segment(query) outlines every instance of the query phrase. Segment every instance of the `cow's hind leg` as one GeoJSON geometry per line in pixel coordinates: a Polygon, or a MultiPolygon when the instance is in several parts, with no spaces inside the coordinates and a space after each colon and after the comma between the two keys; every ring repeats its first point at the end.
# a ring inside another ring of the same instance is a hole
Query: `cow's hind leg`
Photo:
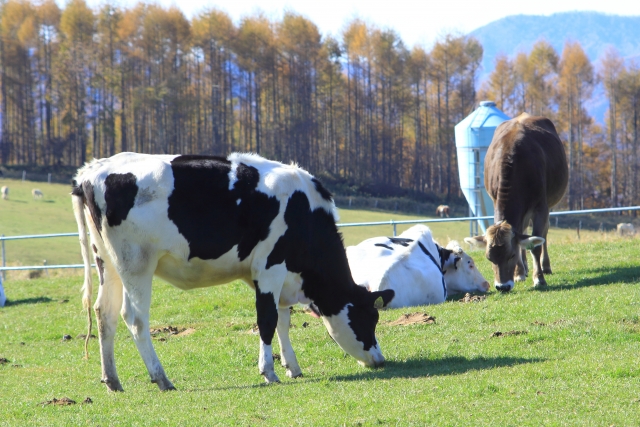
{"type": "Polygon", "coordinates": [[[288,377],[293,378],[302,377],[302,372],[300,368],[289,338],[290,318],[290,311],[289,307],[278,309],[278,314],[277,331],[279,343],[281,351],[281,365],[286,368],[288,377]]]}
{"type": "Polygon", "coordinates": [[[145,364],[151,378],[151,382],[157,384],[161,391],[170,390],[175,390],[174,385],[169,381],[153,347],[149,327],[149,314],[151,298],[152,273],[140,275],[123,275],[124,291],[124,300],[121,313],[124,320],[136,344],[138,350],[145,364]]]}
{"type": "Polygon", "coordinates": [[[100,285],[98,291],[98,296],[94,308],[97,320],[100,348],[102,372],[101,382],[105,383],[110,391],[123,391],[123,389],[117,375],[114,356],[114,342],[119,312],[122,305],[122,294],[123,290],[120,278],[108,257],[102,258],[96,255],[95,259],[99,276],[100,285]]]}
{"type": "Polygon", "coordinates": [[[534,247],[531,251],[533,260],[533,281],[535,287],[543,287],[548,286],[544,277],[545,270],[544,272],[543,266],[545,262],[544,258],[546,258],[547,270],[551,272],[546,246],[546,242],[549,225],[549,218],[548,207],[544,206],[539,208],[534,217],[532,235],[542,237],[546,240],[542,245],[534,247]]]}

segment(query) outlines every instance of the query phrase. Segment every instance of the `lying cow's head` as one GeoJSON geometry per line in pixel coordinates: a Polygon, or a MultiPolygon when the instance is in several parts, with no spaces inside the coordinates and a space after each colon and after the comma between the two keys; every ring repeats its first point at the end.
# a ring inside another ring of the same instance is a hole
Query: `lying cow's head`
{"type": "Polygon", "coordinates": [[[330,335],[343,350],[358,360],[360,364],[369,367],[379,367],[383,365],[385,360],[375,337],[375,330],[379,318],[378,309],[385,307],[394,298],[394,290],[387,290],[369,293],[364,287],[354,286],[348,302],[339,313],[332,315],[326,315],[320,312],[324,323],[330,335]]]}
{"type": "Polygon", "coordinates": [[[448,293],[487,292],[490,286],[488,281],[484,278],[482,274],[477,268],[473,260],[468,254],[464,252],[462,248],[457,241],[451,241],[447,244],[446,249],[451,250],[456,259],[454,264],[444,269],[446,286],[448,293]]]}
{"type": "Polygon", "coordinates": [[[469,237],[465,238],[465,242],[480,247],[484,247],[486,258],[491,261],[494,273],[494,283],[497,290],[507,292],[513,288],[514,284],[514,274],[517,263],[521,262],[521,249],[526,249],[530,250],[537,246],[542,245],[545,240],[541,237],[524,235],[513,230],[510,224],[509,225],[505,220],[488,227],[484,236],[469,237]]]}

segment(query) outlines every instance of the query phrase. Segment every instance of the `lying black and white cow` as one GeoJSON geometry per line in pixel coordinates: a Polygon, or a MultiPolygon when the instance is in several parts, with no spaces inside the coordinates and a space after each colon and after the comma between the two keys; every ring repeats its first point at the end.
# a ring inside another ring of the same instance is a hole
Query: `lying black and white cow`
{"type": "Polygon", "coordinates": [[[290,318],[289,307],[299,302],[316,304],[330,334],[342,349],[368,367],[383,365],[384,359],[375,336],[379,308],[388,304],[395,294],[391,290],[371,293],[353,283],[341,237],[335,225],[337,217],[331,194],[307,172],[293,165],[285,165],[250,154],[232,154],[227,158],[123,153],[106,159],[95,160],[77,171],[73,193],[73,206],[79,230],[85,273],[83,303],[88,310],[92,290],[89,243],[86,236],[88,227],[100,280],[98,295],[94,308],[98,323],[102,368],[102,380],[110,390],[122,390],[114,362],[114,342],[118,313],[122,315],[151,377],[161,390],[174,389],[152,346],[149,324],[152,278],[154,274],[182,289],[212,286],[240,279],[255,289],[257,318],[260,334],[259,370],[268,383],[277,382],[272,354],[272,339],[277,329],[282,361],[289,377],[301,376],[301,371],[288,337],[290,318]]]}
{"type": "Polygon", "coordinates": [[[393,308],[421,305],[444,303],[448,294],[462,292],[488,292],[489,284],[478,270],[470,256],[464,252],[458,243],[452,240],[444,249],[434,241],[430,229],[423,225],[415,225],[397,237],[377,237],[366,240],[355,246],[347,246],[347,257],[355,282],[371,291],[393,289],[396,295],[388,306],[393,308]]]}

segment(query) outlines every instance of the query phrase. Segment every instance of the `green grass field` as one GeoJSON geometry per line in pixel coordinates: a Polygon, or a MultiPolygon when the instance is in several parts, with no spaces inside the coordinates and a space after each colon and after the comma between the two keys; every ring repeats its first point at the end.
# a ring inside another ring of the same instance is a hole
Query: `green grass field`
{"type": "MultiPolygon", "coordinates": [[[[7,236],[77,232],[77,228],[72,211],[69,186],[58,184],[36,183],[27,181],[0,179],[0,186],[7,185],[11,188],[9,200],[0,200],[0,234],[7,236]],[[34,200],[31,195],[32,188],[39,188],[44,194],[43,199],[34,200]]],[[[6,260],[8,266],[29,265],[43,265],[43,261],[47,260],[47,265],[78,264],[82,262],[76,236],[44,239],[5,241],[6,260]]],[[[419,219],[426,218],[413,215],[407,215],[389,212],[340,209],[340,223],[388,221],[392,219],[396,221],[419,219]]],[[[611,232],[602,234],[592,231],[583,230],[579,241],[575,230],[552,228],[548,237],[550,243],[572,243],[580,241],[618,241],[617,237],[611,232]]],[[[340,230],[344,237],[345,245],[354,245],[367,238],[384,235],[393,235],[393,227],[388,225],[360,227],[345,227],[340,230]]],[[[464,237],[469,235],[469,224],[465,222],[428,223],[439,243],[446,244],[451,238],[462,242],[464,237]]],[[[21,278],[29,275],[25,272],[6,272],[11,277],[21,278]]],[[[68,270],[52,271],[48,274],[55,275],[65,275],[76,274],[68,270]]],[[[413,225],[397,225],[397,233],[400,233],[413,225]]]]}
{"type": "MultiPolygon", "coordinates": [[[[283,367],[276,369],[283,383],[265,387],[257,369],[258,337],[250,331],[256,320],[252,291],[242,283],[184,292],[156,280],[151,311],[151,327],[193,328],[193,333],[182,336],[161,333],[154,336],[154,348],[178,391],[163,393],[152,383],[123,322],[119,322],[115,354],[124,393],[108,393],[100,381],[100,363],[97,339],[90,342],[90,360],[83,360],[83,340],[77,336],[86,332],[86,319],[81,306],[81,276],[58,277],[54,274],[30,280],[14,276],[4,283],[9,302],[0,312],[0,426],[44,425],[136,426],[183,425],[327,425],[540,426],[640,426],[640,292],[640,248],[636,239],[619,239],[610,234],[584,233],[579,241],[572,230],[552,230],[550,252],[555,275],[547,276],[549,287],[544,290],[532,290],[530,278],[509,294],[489,293],[484,301],[463,304],[457,297],[441,305],[382,311],[377,336],[387,361],[384,369],[363,369],[331,340],[321,322],[297,311],[292,316],[291,338],[305,377],[294,380],[286,378],[283,367]],[[436,323],[396,326],[390,323],[415,311],[436,317],[436,323]],[[63,406],[46,403],[66,396],[77,404],[63,406]]],[[[31,201],[30,190],[37,185],[12,181],[11,201],[0,201],[0,233],[7,235],[75,231],[67,187],[39,185],[45,200],[31,201]]],[[[80,262],[76,238],[36,240],[28,250],[7,241],[8,255],[26,265],[30,260],[21,256],[39,251],[39,258],[55,256],[66,245],[73,262],[80,262]]],[[[360,227],[343,229],[347,245],[375,235],[391,235],[391,226],[376,228],[360,227]]],[[[388,213],[343,210],[341,222],[372,221],[406,218],[388,213]]],[[[432,224],[433,233],[445,242],[449,238],[463,239],[468,224],[432,224]]],[[[491,267],[479,252],[472,252],[482,272],[491,281],[491,267]]]]}

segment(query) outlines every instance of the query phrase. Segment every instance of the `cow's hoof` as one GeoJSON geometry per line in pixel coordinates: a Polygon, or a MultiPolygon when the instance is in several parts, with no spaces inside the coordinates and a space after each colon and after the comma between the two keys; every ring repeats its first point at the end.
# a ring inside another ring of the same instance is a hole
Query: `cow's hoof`
{"type": "Polygon", "coordinates": [[[260,374],[262,374],[267,384],[278,383],[280,383],[280,381],[277,375],[273,372],[264,372],[260,374]]]}
{"type": "Polygon", "coordinates": [[[547,283],[544,277],[536,277],[538,278],[534,278],[534,287],[537,288],[543,288],[547,286],[547,283]]]}
{"type": "Polygon", "coordinates": [[[286,370],[286,373],[287,377],[291,378],[295,378],[302,377],[303,375],[301,370],[299,367],[295,368],[291,368],[288,366],[284,366],[286,370]]]}
{"type": "Polygon", "coordinates": [[[158,380],[151,380],[151,382],[157,384],[157,385],[161,391],[165,391],[176,390],[175,386],[165,377],[165,378],[158,380]]]}
{"type": "Polygon", "coordinates": [[[298,378],[304,377],[301,371],[295,372],[295,373],[289,370],[287,370],[287,373],[286,373],[288,377],[293,379],[298,378]]]}
{"type": "Polygon", "coordinates": [[[123,392],[124,390],[121,385],[118,379],[113,380],[107,379],[101,379],[101,383],[104,383],[107,387],[109,391],[116,392],[123,392]]]}

